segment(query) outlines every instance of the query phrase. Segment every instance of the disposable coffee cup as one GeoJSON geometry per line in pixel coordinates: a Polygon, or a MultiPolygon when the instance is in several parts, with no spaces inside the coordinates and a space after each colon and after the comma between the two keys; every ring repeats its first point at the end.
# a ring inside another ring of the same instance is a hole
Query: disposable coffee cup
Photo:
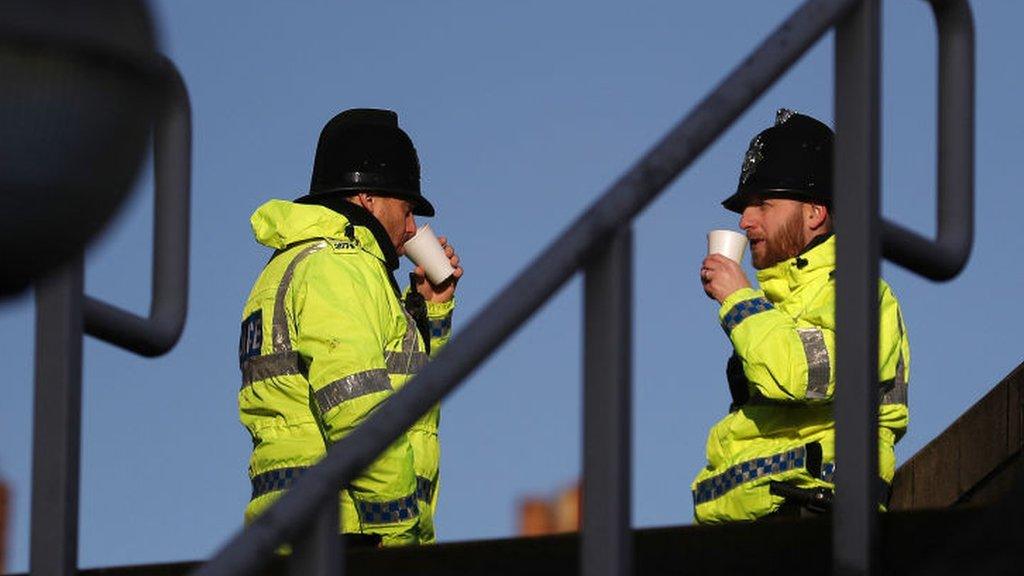
{"type": "Polygon", "coordinates": [[[747,242],[747,238],[744,234],[731,230],[712,230],[707,234],[708,242],[708,255],[718,253],[738,263],[742,262],[747,242]]]}
{"type": "Polygon", "coordinates": [[[454,271],[449,259],[429,224],[424,224],[411,239],[404,244],[404,251],[411,261],[424,269],[427,278],[433,285],[439,285],[452,275],[454,271]]]}

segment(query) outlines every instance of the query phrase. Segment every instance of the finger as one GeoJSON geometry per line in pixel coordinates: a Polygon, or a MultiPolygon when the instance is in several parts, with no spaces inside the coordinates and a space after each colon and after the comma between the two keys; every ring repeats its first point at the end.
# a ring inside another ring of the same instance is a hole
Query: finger
{"type": "Polygon", "coordinates": [[[708,256],[706,261],[717,264],[722,264],[730,260],[722,255],[720,254],[716,253],[708,256]]]}
{"type": "Polygon", "coordinates": [[[451,245],[447,245],[444,249],[446,256],[450,257],[454,255],[455,253],[454,249],[451,245]]]}
{"type": "Polygon", "coordinates": [[[718,263],[722,267],[728,268],[729,269],[740,270],[740,266],[739,263],[723,255],[719,255],[718,263]]]}
{"type": "Polygon", "coordinates": [[[459,267],[456,267],[453,272],[452,276],[457,279],[462,277],[463,273],[464,273],[463,268],[459,267]]]}
{"type": "Polygon", "coordinates": [[[453,267],[455,267],[459,265],[460,259],[457,255],[454,255],[450,256],[450,262],[453,267]]]}
{"type": "Polygon", "coordinates": [[[446,236],[440,236],[439,235],[438,240],[442,247],[446,247],[448,245],[447,238],[446,236]]]}

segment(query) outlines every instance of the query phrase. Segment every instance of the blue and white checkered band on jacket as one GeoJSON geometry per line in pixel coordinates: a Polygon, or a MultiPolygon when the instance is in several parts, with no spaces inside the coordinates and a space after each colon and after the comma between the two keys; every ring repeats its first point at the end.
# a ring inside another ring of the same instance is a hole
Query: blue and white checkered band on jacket
{"type": "Polygon", "coordinates": [[[429,320],[430,336],[433,338],[439,338],[448,336],[450,334],[452,325],[452,319],[450,315],[442,318],[429,320]]]}
{"type": "Polygon", "coordinates": [[[251,479],[252,489],[251,499],[254,499],[265,494],[276,491],[289,489],[294,482],[308,469],[304,467],[291,467],[271,470],[255,476],[251,479]]]}
{"type": "Polygon", "coordinates": [[[366,524],[390,524],[413,518],[419,515],[419,509],[415,492],[408,496],[391,501],[381,502],[369,502],[356,499],[355,503],[362,521],[366,524]]]}
{"type": "Polygon", "coordinates": [[[763,297],[759,297],[739,302],[724,316],[721,323],[727,334],[729,333],[744,320],[753,315],[773,309],[774,305],[770,301],[763,297]]]}
{"type": "Polygon", "coordinates": [[[807,454],[806,448],[800,447],[789,451],[762,458],[758,458],[735,465],[718,475],[707,479],[699,483],[693,493],[694,506],[699,505],[719,497],[742,484],[767,475],[776,474],[805,466],[807,454]]]}

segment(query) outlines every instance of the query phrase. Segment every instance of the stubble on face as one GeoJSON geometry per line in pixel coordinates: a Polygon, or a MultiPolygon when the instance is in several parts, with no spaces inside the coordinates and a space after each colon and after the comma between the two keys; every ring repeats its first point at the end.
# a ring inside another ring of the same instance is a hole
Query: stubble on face
{"type": "Polygon", "coordinates": [[[373,204],[362,204],[378,221],[384,229],[396,251],[400,255],[404,255],[404,243],[416,233],[415,222],[412,215],[412,204],[405,200],[384,196],[373,196],[373,204]]]}
{"type": "Polygon", "coordinates": [[[797,209],[783,222],[775,233],[766,235],[764,245],[764,249],[760,254],[752,253],[753,266],[757,269],[764,269],[796,256],[804,249],[802,210],[797,209]]]}
{"type": "Polygon", "coordinates": [[[382,198],[386,201],[387,219],[386,227],[396,251],[400,255],[404,255],[405,251],[404,244],[414,235],[416,230],[414,222],[412,218],[412,205],[408,202],[404,200],[393,198],[382,198]]]}

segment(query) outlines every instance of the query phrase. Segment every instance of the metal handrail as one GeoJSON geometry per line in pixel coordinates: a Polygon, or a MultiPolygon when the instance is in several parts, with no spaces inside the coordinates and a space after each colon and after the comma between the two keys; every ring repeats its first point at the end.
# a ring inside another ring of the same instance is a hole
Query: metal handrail
{"type": "MultiPolygon", "coordinates": [[[[150,317],[144,319],[84,295],[84,270],[81,252],[36,284],[35,424],[33,430],[33,455],[30,568],[32,575],[56,576],[77,574],[78,516],[81,420],[81,383],[83,331],[145,356],[160,355],[174,346],[183,328],[187,304],[190,186],[191,172],[191,113],[186,86],[172,61],[153,53],[146,60],[136,53],[99,50],[88,44],[76,48],[75,42],[57,38],[53,43],[68,51],[104,60],[114,66],[129,66],[163,89],[161,107],[154,128],[155,189],[153,298],[150,317]]],[[[47,41],[46,36],[31,41],[47,41]]]]}
{"type": "Polygon", "coordinates": [[[337,495],[337,487],[346,484],[428,409],[442,399],[596,254],[604,242],[618,233],[710,145],[757,98],[860,0],[810,0],[787,18],[699,104],[624,175],[486,305],[425,369],[367,418],[360,427],[331,447],[323,460],[306,472],[278,501],[223,546],[212,559],[194,572],[196,576],[226,576],[253,573],[270,560],[281,543],[293,540],[317,517],[322,503],[337,495]]]}
{"type": "Polygon", "coordinates": [[[148,317],[141,317],[87,295],[83,310],[86,333],[143,356],[158,356],[172,349],[183,331],[187,311],[190,233],[191,177],[191,106],[187,88],[175,65],[166,57],[125,41],[114,27],[100,31],[75,29],[75,22],[60,28],[50,26],[48,12],[34,9],[20,11],[13,17],[0,21],[0,34],[5,40],[64,53],[114,69],[125,70],[157,89],[161,102],[154,130],[154,220],[153,263],[150,311],[148,317]]]}
{"type": "Polygon", "coordinates": [[[878,549],[878,397],[877,393],[879,318],[878,284],[880,255],[933,280],[948,280],[958,274],[969,257],[973,236],[974,56],[973,23],[967,0],[930,0],[939,32],[938,240],[933,242],[879,217],[881,8],[879,0],[864,0],[852,14],[837,25],[835,107],[836,140],[835,191],[837,248],[836,271],[836,381],[844,383],[836,388],[834,403],[836,428],[835,447],[837,488],[832,526],[833,574],[873,574],[879,566],[878,549]]]}
{"type": "Polygon", "coordinates": [[[833,176],[833,201],[836,242],[835,282],[835,385],[833,403],[835,422],[835,497],[832,510],[832,572],[834,576],[868,576],[877,566],[878,516],[876,510],[879,461],[878,426],[878,301],[880,257],[880,147],[881,133],[881,0],[863,0],[851,14],[836,24],[835,44],[834,105],[835,138],[833,176]]]}
{"type": "MultiPolygon", "coordinates": [[[[251,525],[236,535],[207,563],[194,572],[197,576],[233,576],[254,572],[272,558],[278,545],[308,534],[314,523],[333,534],[337,526],[322,509],[337,493],[337,487],[346,484],[426,411],[447,395],[579,270],[587,270],[586,304],[629,295],[629,285],[612,283],[629,269],[629,223],[824,33],[840,22],[850,46],[844,49],[844,59],[862,50],[878,52],[878,0],[809,0],[792,14],[679,123],[486,305],[428,366],[349,435],[330,448],[326,456],[251,525]],[[862,9],[847,22],[855,8],[862,9]]],[[[970,249],[971,220],[973,164],[965,163],[958,169],[946,164],[973,160],[973,118],[969,119],[969,138],[958,132],[950,117],[973,115],[973,37],[967,0],[932,0],[940,28],[941,53],[940,120],[939,241],[932,243],[886,222],[885,255],[900,264],[934,278],[951,277],[963,266],[970,249]],[[968,66],[956,72],[946,68],[968,66]]],[[[628,452],[611,455],[594,464],[585,444],[585,473],[597,471],[602,488],[613,493],[584,499],[592,501],[609,496],[616,502],[598,511],[621,526],[595,531],[585,519],[582,548],[602,557],[583,561],[586,574],[629,572],[628,532],[623,530],[623,496],[628,500],[628,479],[607,468],[629,463],[628,452]]],[[[864,100],[846,108],[847,120],[866,115],[865,129],[849,133],[865,172],[859,185],[877,194],[877,58],[872,55],[865,74],[876,86],[856,93],[864,100]]],[[[323,536],[292,564],[318,574],[337,573],[338,566],[309,559],[337,558],[339,539],[323,536]]],[[[588,379],[585,394],[599,393],[606,401],[618,395],[628,401],[628,359],[614,358],[612,371],[621,379],[618,390],[588,379]]],[[[835,551],[836,569],[870,573],[869,550],[841,549],[835,551]],[[853,558],[840,555],[851,550],[853,558]]],[[[864,235],[866,244],[876,243],[862,263],[867,270],[878,266],[878,234],[864,235]]],[[[587,329],[587,373],[604,345],[590,340],[598,330],[587,329]]],[[[857,537],[870,544],[875,533],[871,524],[856,524],[857,537]]],[[[630,317],[630,307],[613,302],[617,326],[630,317]]],[[[877,204],[865,201],[869,222],[878,221],[877,204]]],[[[878,417],[865,405],[848,404],[855,410],[868,410],[867,423],[878,417]]],[[[865,427],[841,430],[836,435],[857,436],[865,427]]],[[[586,421],[603,410],[586,408],[586,421]]],[[[871,343],[871,329],[864,329],[860,338],[871,343]]],[[[623,431],[621,415],[611,423],[623,431]]],[[[866,511],[868,520],[873,517],[873,504],[866,511]]],[[[850,73],[849,80],[866,69],[850,73]]]]}
{"type": "Polygon", "coordinates": [[[88,334],[143,356],[158,356],[172,349],[183,331],[187,311],[189,274],[191,147],[191,108],[187,89],[177,69],[167,58],[157,55],[154,60],[155,68],[165,91],[162,110],[154,131],[154,233],[152,253],[153,262],[150,312],[148,317],[142,317],[86,295],[84,307],[85,330],[88,334]]]}
{"type": "Polygon", "coordinates": [[[122,44],[115,30],[97,36],[81,33],[72,34],[43,27],[31,18],[48,18],[34,10],[0,22],[0,33],[6,41],[44,47],[96,62],[108,67],[127,70],[151,84],[160,92],[161,105],[154,131],[154,177],[155,181],[153,263],[150,311],[148,317],[142,317],[86,295],[84,307],[85,330],[88,334],[143,356],[158,356],[172,349],[183,331],[187,311],[189,264],[191,185],[191,106],[187,88],[175,65],[166,56],[122,44]],[[19,18],[29,17],[27,23],[19,18]]]}
{"type": "Polygon", "coordinates": [[[586,264],[584,272],[583,429],[582,536],[579,549],[581,573],[587,576],[624,576],[632,574],[634,561],[631,528],[632,426],[633,266],[632,229],[625,227],[605,241],[597,256],[586,264]]]}
{"type": "Polygon", "coordinates": [[[939,50],[938,163],[937,239],[932,241],[889,221],[883,221],[883,254],[886,259],[933,280],[942,281],[953,279],[965,266],[973,244],[974,199],[974,26],[970,8],[966,0],[930,0],[939,34],[939,50]]]}

